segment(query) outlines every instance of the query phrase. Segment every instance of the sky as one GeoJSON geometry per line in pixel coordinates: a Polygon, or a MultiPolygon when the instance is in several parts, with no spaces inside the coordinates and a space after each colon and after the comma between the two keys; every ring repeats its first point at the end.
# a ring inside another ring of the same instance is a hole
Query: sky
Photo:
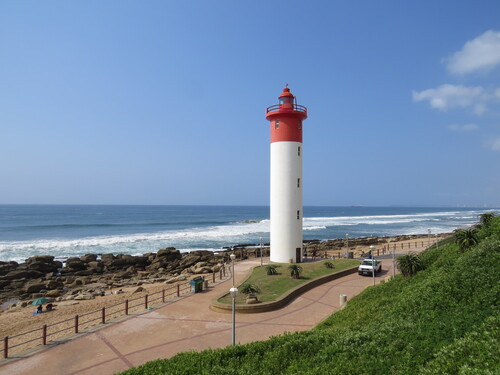
{"type": "Polygon", "coordinates": [[[286,83],[309,112],[303,126],[303,202],[310,206],[449,206],[500,207],[500,1],[383,1],[152,1],[0,1],[0,204],[140,204],[269,205],[269,124],[265,118],[265,108],[274,104],[286,83]]]}

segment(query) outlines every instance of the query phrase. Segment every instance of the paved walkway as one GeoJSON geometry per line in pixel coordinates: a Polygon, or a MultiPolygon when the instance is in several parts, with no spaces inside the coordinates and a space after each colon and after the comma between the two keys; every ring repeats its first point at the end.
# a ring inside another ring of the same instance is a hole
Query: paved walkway
{"type": "MultiPolygon", "coordinates": [[[[0,366],[0,374],[35,374],[39,375],[72,374],[113,374],[158,358],[168,358],[183,351],[225,347],[231,343],[231,313],[216,312],[209,308],[211,300],[230,288],[231,281],[227,280],[203,292],[179,299],[169,304],[140,315],[131,316],[120,322],[41,351],[26,358],[21,358],[0,366]]],[[[350,299],[372,284],[372,278],[360,276],[356,273],[324,284],[305,293],[284,308],[275,311],[256,314],[236,314],[236,341],[242,344],[267,338],[287,332],[308,330],[340,308],[340,294],[346,294],[350,299]]],[[[260,264],[260,260],[237,263],[235,271],[236,282],[243,279],[252,267],[260,264]]],[[[392,260],[383,260],[383,272],[376,277],[377,283],[392,274],[392,260]]]]}

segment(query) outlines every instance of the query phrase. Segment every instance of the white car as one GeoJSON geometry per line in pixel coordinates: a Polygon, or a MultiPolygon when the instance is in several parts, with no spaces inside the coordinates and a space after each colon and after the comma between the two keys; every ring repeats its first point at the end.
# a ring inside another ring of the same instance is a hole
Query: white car
{"type": "Polygon", "coordinates": [[[370,259],[366,258],[368,259],[364,259],[358,269],[358,274],[361,275],[373,275],[373,271],[375,268],[375,273],[381,272],[382,268],[382,262],[378,260],[370,259]]]}

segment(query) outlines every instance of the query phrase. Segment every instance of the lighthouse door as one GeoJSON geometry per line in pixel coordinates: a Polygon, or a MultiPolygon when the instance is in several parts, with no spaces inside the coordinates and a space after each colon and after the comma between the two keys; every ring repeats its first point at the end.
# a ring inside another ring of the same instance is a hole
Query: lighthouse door
{"type": "Polygon", "coordinates": [[[301,263],[302,259],[301,258],[301,248],[296,248],[296,263],[301,263]]]}

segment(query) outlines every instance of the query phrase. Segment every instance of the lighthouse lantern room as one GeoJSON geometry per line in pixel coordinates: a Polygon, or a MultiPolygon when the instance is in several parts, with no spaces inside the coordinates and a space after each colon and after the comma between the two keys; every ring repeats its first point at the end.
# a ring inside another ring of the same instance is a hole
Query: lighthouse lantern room
{"type": "Polygon", "coordinates": [[[279,97],[279,104],[268,107],[266,111],[266,117],[270,122],[271,147],[270,156],[270,261],[284,263],[293,262],[302,262],[302,217],[303,213],[302,200],[302,159],[303,155],[302,144],[302,121],[307,118],[307,108],[297,104],[294,96],[286,86],[279,97]]]}

